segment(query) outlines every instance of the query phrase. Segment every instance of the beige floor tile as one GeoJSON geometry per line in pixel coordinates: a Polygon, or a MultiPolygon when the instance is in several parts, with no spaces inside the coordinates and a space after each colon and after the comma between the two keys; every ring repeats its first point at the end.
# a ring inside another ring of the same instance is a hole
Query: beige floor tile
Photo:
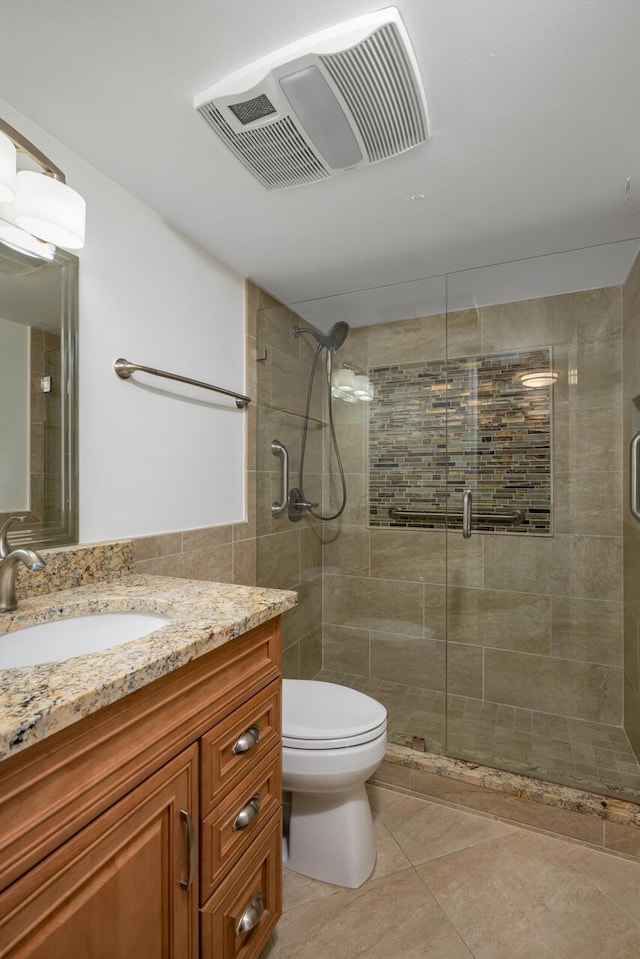
{"type": "Polygon", "coordinates": [[[283,872],[283,912],[288,912],[303,904],[311,902],[328,897],[342,890],[343,888],[308,877],[299,874],[285,868],[283,872]]]}
{"type": "MultiPolygon", "coordinates": [[[[374,814],[382,814],[385,807],[397,801],[400,794],[390,789],[367,783],[366,788],[370,804],[374,814]]],[[[409,788],[409,782],[407,779],[406,788],[409,788]]]]}
{"type": "Polygon", "coordinates": [[[261,953],[259,959],[278,959],[277,953],[273,944],[272,937],[270,937],[267,943],[261,953]]]}
{"type": "Polygon", "coordinates": [[[508,825],[448,807],[396,794],[396,798],[380,810],[380,815],[402,850],[413,864],[419,864],[443,857],[462,849],[512,834],[517,830],[508,825]]]}
{"type": "Polygon", "coordinates": [[[447,777],[413,771],[410,788],[415,792],[424,794],[426,798],[436,798],[459,806],[463,806],[493,815],[516,824],[529,825],[550,832],[601,845],[603,837],[603,822],[598,818],[495,791],[479,786],[451,779],[447,777]]]}
{"type": "Polygon", "coordinates": [[[640,955],[640,930],[624,911],[572,866],[572,847],[566,842],[517,830],[512,835],[488,842],[418,867],[418,871],[477,959],[599,959],[615,959],[640,955]]]}
{"type": "Polygon", "coordinates": [[[374,814],[374,827],[377,850],[377,861],[371,879],[373,880],[382,878],[404,870],[410,867],[411,863],[398,844],[381,818],[374,814]]]}
{"type": "Polygon", "coordinates": [[[474,959],[414,869],[410,869],[386,878],[370,881],[358,890],[343,890],[326,898],[305,903],[284,914],[273,936],[278,959],[350,959],[361,956],[372,959],[474,959]]]}
{"type": "Polygon", "coordinates": [[[620,909],[597,889],[595,885],[579,876],[542,908],[538,908],[533,915],[525,919],[526,929],[515,928],[504,930],[498,942],[493,942],[476,952],[476,959],[569,959],[636,959],[640,952],[640,928],[620,909]]]}
{"type": "Polygon", "coordinates": [[[607,896],[633,920],[640,925],[640,864],[629,861],[578,845],[570,845],[568,849],[568,860],[576,873],[592,882],[601,892],[607,896]]]}

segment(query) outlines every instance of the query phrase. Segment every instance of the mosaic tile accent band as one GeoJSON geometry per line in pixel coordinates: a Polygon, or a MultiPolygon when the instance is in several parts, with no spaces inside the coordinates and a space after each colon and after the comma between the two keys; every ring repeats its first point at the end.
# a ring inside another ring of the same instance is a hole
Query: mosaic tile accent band
{"type": "Polygon", "coordinates": [[[518,374],[552,368],[549,348],[371,368],[368,372],[375,389],[375,400],[370,404],[369,431],[369,495],[370,525],[376,527],[445,529],[459,527],[461,521],[444,513],[461,513],[463,489],[473,490],[474,531],[485,532],[550,534],[552,530],[551,493],[551,387],[531,389],[523,386],[518,374]],[[477,514],[511,515],[517,510],[523,511],[522,521],[514,524],[482,522],[477,514]],[[390,517],[389,509],[442,512],[443,518],[390,517]]]}

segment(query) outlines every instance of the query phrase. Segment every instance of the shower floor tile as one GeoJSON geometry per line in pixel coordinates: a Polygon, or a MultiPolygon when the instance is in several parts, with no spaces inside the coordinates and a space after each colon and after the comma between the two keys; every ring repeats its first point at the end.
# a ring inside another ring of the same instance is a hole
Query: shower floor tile
{"type": "Polygon", "coordinates": [[[583,721],[521,708],[452,695],[446,698],[444,693],[354,675],[322,670],[314,678],[355,688],[377,699],[388,709],[388,741],[412,747],[415,737],[424,740],[426,752],[441,753],[517,772],[523,772],[576,787],[623,797],[638,801],[640,797],[640,768],[624,730],[620,727],[583,721]]]}

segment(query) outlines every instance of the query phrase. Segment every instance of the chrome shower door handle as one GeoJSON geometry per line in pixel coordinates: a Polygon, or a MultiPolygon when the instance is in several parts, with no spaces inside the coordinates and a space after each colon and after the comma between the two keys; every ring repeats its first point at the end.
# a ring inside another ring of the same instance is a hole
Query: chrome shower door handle
{"type": "Polygon", "coordinates": [[[271,506],[271,516],[276,517],[283,515],[287,510],[289,502],[289,456],[287,448],[279,441],[274,439],[271,444],[271,451],[273,455],[281,457],[282,465],[281,496],[280,502],[274,502],[271,506]]]}
{"type": "Polygon", "coordinates": [[[463,538],[467,539],[471,537],[472,507],[472,493],[471,489],[465,489],[463,493],[463,513],[462,532],[463,538]]]}
{"type": "Polygon", "coordinates": [[[640,453],[640,432],[636,433],[631,441],[630,448],[630,510],[636,521],[640,522],[640,511],[638,499],[639,492],[638,483],[640,473],[638,460],[640,453]]]}

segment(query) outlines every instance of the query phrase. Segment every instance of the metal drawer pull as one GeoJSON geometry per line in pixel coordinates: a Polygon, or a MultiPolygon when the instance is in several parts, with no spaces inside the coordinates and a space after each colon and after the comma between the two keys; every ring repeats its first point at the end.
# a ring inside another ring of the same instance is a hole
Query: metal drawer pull
{"type": "Polygon", "coordinates": [[[265,910],[264,901],[264,897],[261,892],[253,898],[246,907],[236,924],[235,931],[237,937],[254,929],[259,922],[265,910]]]}
{"type": "Polygon", "coordinates": [[[259,814],[261,806],[260,797],[256,794],[248,802],[238,813],[235,818],[233,824],[233,830],[237,831],[246,828],[256,819],[259,814]]]}
{"type": "Polygon", "coordinates": [[[195,877],[197,865],[197,843],[194,825],[192,817],[188,811],[180,810],[180,817],[187,827],[188,851],[188,876],[186,880],[180,880],[180,887],[185,890],[189,890],[193,883],[195,877]]]}
{"type": "Polygon", "coordinates": [[[260,736],[260,726],[257,724],[252,724],[236,741],[232,749],[233,754],[240,754],[248,751],[258,744],[260,736]]]}

